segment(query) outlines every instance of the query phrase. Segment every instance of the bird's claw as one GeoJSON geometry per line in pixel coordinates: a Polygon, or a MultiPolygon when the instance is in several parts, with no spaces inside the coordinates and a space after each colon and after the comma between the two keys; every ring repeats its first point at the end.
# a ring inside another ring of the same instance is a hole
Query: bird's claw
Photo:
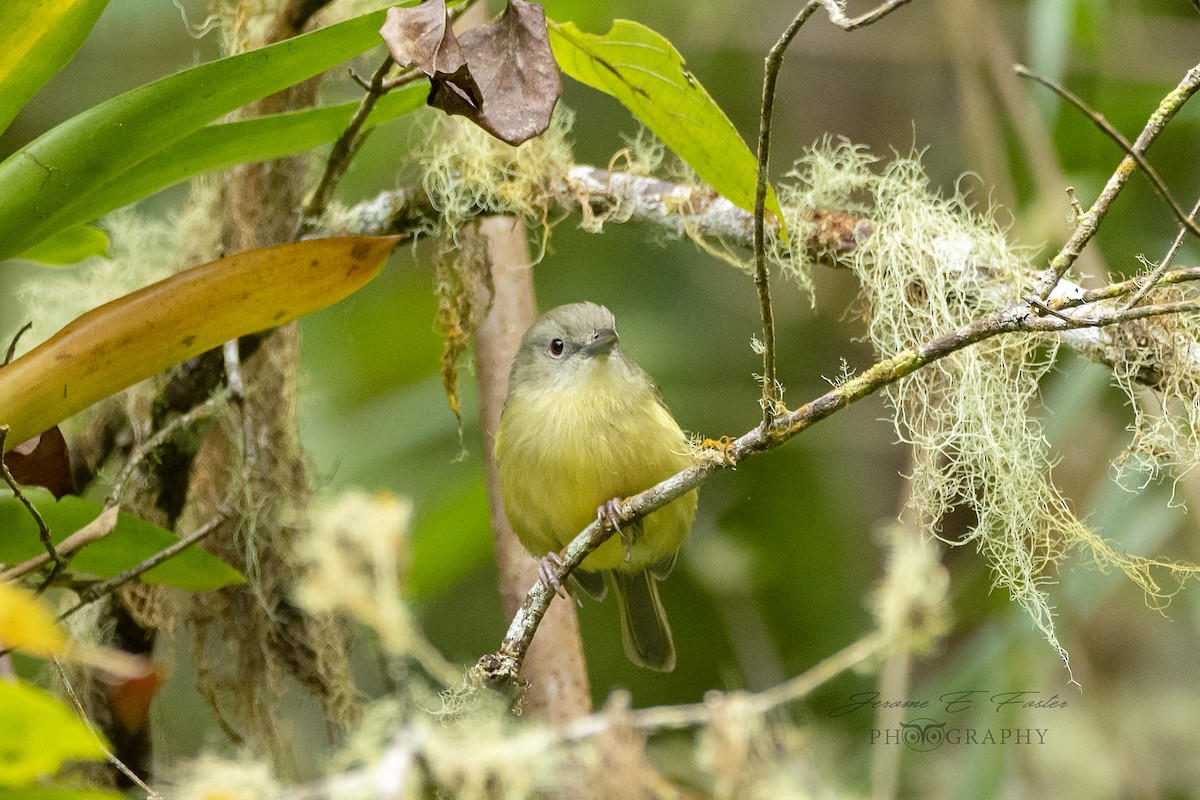
{"type": "Polygon", "coordinates": [[[563,599],[569,599],[570,596],[556,576],[556,571],[563,567],[563,562],[560,556],[555,552],[551,551],[540,559],[538,569],[539,578],[545,585],[563,599]]]}
{"type": "Polygon", "coordinates": [[[633,540],[631,534],[622,529],[621,524],[626,521],[627,517],[622,509],[622,500],[613,497],[597,508],[597,518],[600,523],[618,534],[622,543],[626,562],[631,561],[633,540]]]}

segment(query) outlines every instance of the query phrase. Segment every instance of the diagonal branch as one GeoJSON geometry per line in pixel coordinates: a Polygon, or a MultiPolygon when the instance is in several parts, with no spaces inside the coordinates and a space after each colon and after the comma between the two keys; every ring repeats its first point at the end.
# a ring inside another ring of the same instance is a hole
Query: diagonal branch
{"type": "MultiPolygon", "coordinates": [[[[1034,290],[1039,298],[1046,299],[1073,264],[1083,249],[1094,236],[1112,204],[1132,174],[1137,163],[1132,155],[1126,155],[1088,211],[1080,216],[1070,238],[1040,276],[1034,290]]],[[[1147,122],[1131,149],[1136,154],[1144,153],[1184,104],[1200,87],[1200,64],[1189,70],[1176,88],[1165,96],[1147,122]]]]}
{"type": "Polygon", "coordinates": [[[126,484],[147,457],[179,431],[186,429],[202,418],[214,413],[222,407],[231,392],[229,389],[220,389],[203,402],[194,406],[186,412],[174,418],[137,447],[129,456],[121,471],[113,482],[107,496],[106,505],[111,507],[120,503],[126,484]]]}
{"type": "MultiPolygon", "coordinates": [[[[66,557],[85,546],[107,536],[115,529],[120,508],[116,506],[109,506],[90,522],[58,543],[54,553],[61,557],[66,557]]],[[[15,580],[38,569],[50,560],[50,552],[40,554],[12,567],[0,572],[0,583],[15,580]]]]}
{"type": "Polygon", "coordinates": [[[1181,207],[1157,172],[1141,152],[1100,113],[1091,108],[1080,98],[1065,87],[1049,78],[1033,72],[1024,66],[1017,63],[1013,68],[1018,76],[1032,80],[1050,89],[1079,110],[1100,130],[1116,143],[1144,172],[1158,194],[1169,207],[1182,226],[1194,235],[1200,237],[1200,228],[1187,212],[1181,207]]]}
{"type": "MultiPolygon", "coordinates": [[[[1166,273],[1179,250],[1190,228],[1186,225],[1181,225],[1179,231],[1163,259],[1152,271],[1149,275],[1139,279],[1141,286],[1133,296],[1127,301],[1126,308],[1132,307],[1141,301],[1160,281],[1166,273]]],[[[1200,200],[1198,200],[1188,215],[1189,221],[1194,219],[1200,211],[1200,200]]]]}
{"type": "Polygon", "coordinates": [[[312,220],[321,214],[327,206],[337,185],[365,140],[362,128],[378,102],[388,91],[383,82],[394,63],[390,55],[385,57],[368,83],[364,83],[365,94],[347,126],[333,146],[318,185],[306,203],[301,215],[299,238],[310,231],[313,226],[312,220]]]}
{"type": "MultiPolygon", "coordinates": [[[[1084,327],[1105,327],[1127,321],[1200,309],[1200,299],[1125,309],[1074,307],[1076,314],[1040,315],[1031,303],[1018,302],[926,342],[922,347],[897,353],[793,411],[787,412],[722,446],[704,449],[692,466],[621,503],[621,517],[634,522],[698,487],[718,472],[734,467],[747,457],[772,450],[831,415],[934,362],[981,341],[999,335],[1024,332],[1057,333],[1084,327]]],[[[499,651],[482,657],[471,672],[475,678],[509,696],[518,696],[524,687],[518,672],[541,619],[555,594],[541,579],[529,591],[525,601],[514,617],[499,651]]],[[[563,583],[591,552],[611,536],[612,530],[595,520],[572,541],[561,555],[561,565],[551,570],[559,583],[563,583]]],[[[1072,300],[1054,301],[1065,305],[1072,300]]]]}
{"type": "Polygon", "coordinates": [[[90,585],[78,593],[80,598],[77,604],[61,614],[59,620],[65,619],[101,597],[132,581],[148,571],[170,559],[199,542],[217,530],[230,514],[227,506],[218,509],[216,515],[203,525],[187,536],[116,576],[90,585]]]}

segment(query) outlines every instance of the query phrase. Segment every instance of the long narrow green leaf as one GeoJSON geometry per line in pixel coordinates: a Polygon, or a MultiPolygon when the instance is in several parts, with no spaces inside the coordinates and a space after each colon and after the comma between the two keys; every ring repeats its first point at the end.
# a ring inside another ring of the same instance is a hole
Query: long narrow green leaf
{"type": "Polygon", "coordinates": [[[0,7],[0,132],[6,129],[18,113],[37,92],[73,58],[107,4],[109,0],[6,0],[0,7]]]}
{"type": "MultiPolygon", "coordinates": [[[[332,141],[341,135],[359,103],[350,103],[266,116],[240,121],[208,125],[136,165],[118,177],[86,193],[59,222],[67,224],[76,224],[91,221],[108,212],[193,176],[242,164],[271,160],[301,153],[332,141]]],[[[380,100],[365,124],[365,128],[376,127],[424,106],[429,89],[427,82],[394,91],[380,100]]]]}
{"type": "Polygon", "coordinates": [[[109,240],[107,234],[101,229],[87,225],[76,225],[58,231],[17,256],[18,259],[30,261],[46,266],[54,267],[71,265],[91,256],[103,256],[108,254],[109,240]]]}
{"type": "MultiPolygon", "coordinates": [[[[616,98],[698,174],[700,178],[735,205],[753,212],[758,162],[726,115],[686,66],[683,58],[667,39],[639,23],[618,19],[604,36],[585,33],[572,23],[549,23],[551,49],[563,71],[576,80],[616,98]]],[[[774,191],[768,186],[766,209],[783,219],[774,191]]]]}
{"type": "Polygon", "coordinates": [[[377,44],[385,12],[379,11],[250,52],[204,64],[135,89],[91,109],[54,128],[0,163],[0,259],[19,253],[62,227],[89,188],[109,181],[224,114],[329,69],[377,44]]]}

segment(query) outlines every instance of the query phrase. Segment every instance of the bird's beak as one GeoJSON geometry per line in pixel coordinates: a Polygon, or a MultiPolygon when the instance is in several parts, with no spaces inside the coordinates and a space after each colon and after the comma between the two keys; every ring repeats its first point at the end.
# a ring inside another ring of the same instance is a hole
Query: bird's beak
{"type": "Polygon", "coordinates": [[[592,340],[580,350],[587,357],[591,357],[598,354],[608,354],[616,345],[619,338],[617,332],[610,328],[593,330],[592,340]]]}

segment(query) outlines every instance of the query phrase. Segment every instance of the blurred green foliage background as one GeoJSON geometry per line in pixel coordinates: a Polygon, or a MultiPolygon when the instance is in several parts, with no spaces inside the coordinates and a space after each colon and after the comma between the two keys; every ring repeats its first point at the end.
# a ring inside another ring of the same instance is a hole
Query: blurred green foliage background
{"type": "MultiPolygon", "coordinates": [[[[936,186],[969,189],[980,208],[993,204],[1015,239],[1048,255],[1066,232],[1066,185],[1073,186],[1086,206],[1120,159],[1120,153],[1078,113],[992,65],[1014,58],[1065,83],[1130,136],[1200,55],[1200,18],[1187,0],[919,0],[875,26],[847,35],[816,15],[791,47],[778,90],[772,173],[779,177],[804,147],[830,133],[868,146],[882,159],[919,150],[936,186]],[[1029,129],[1045,131],[1045,150],[1030,152],[1029,129]]],[[[679,667],[667,676],[636,669],[621,653],[615,607],[586,601],[580,611],[595,700],[628,686],[636,706],[698,701],[708,689],[763,689],[802,671],[870,630],[867,597],[881,574],[877,530],[904,507],[906,459],[881,401],[872,397],[780,448],[704,485],[694,536],[662,594],[676,633],[679,667]]],[[[1048,728],[1045,745],[945,747],[933,753],[903,752],[902,783],[915,788],[936,777],[944,788],[922,796],[979,797],[1050,795],[1069,785],[1076,796],[1200,796],[1198,597],[1191,586],[1158,614],[1124,578],[1069,564],[1051,591],[1078,687],[1021,611],[990,589],[987,565],[972,549],[944,548],[956,614],[953,632],[937,654],[914,663],[906,699],[934,698],[954,690],[1056,692],[1069,706],[1021,713],[976,709],[969,725],[1048,728]]],[[[453,661],[468,664],[498,645],[506,625],[495,588],[470,359],[464,363],[465,430],[461,444],[441,388],[430,247],[398,251],[384,276],[347,301],[305,320],[304,428],[321,494],[355,486],[412,496],[417,511],[409,589],[426,635],[453,661]]],[[[759,360],[749,345],[760,324],[751,280],[693,246],[632,225],[607,225],[602,235],[588,235],[569,217],[554,228],[546,258],[535,267],[540,307],[590,298],[616,313],[624,347],[656,378],[683,428],[711,437],[740,434],[756,424],[759,360]]],[[[1055,478],[1080,514],[1124,550],[1200,560],[1195,518],[1167,503],[1200,500],[1197,477],[1129,492],[1111,482],[1108,462],[1122,450],[1129,411],[1101,369],[1066,355],[1045,390],[1044,413],[1056,459],[1055,478]]],[[[744,3],[551,0],[547,15],[601,33],[614,17],[634,18],[667,36],[750,142],[756,131],[763,57],[799,4],[764,0],[744,3]]],[[[104,98],[217,54],[216,34],[193,39],[170,0],[113,0],[82,52],[0,139],[0,155],[104,98]]],[[[821,393],[846,367],[858,372],[873,362],[850,274],[820,268],[815,301],[780,280],[775,289],[780,374],[791,406],[821,393]]],[[[792,711],[812,732],[813,753],[853,791],[868,788],[875,718],[866,711],[831,717],[852,693],[874,690],[875,677],[846,675],[792,711]]],[[[1132,274],[1139,254],[1160,259],[1177,227],[1146,183],[1138,178],[1119,201],[1100,235],[1090,268],[1132,274]]],[[[417,119],[393,124],[376,133],[338,191],[346,204],[412,179],[411,149],[421,141],[417,119]]],[[[577,114],[572,137],[578,161],[603,166],[639,127],[615,101],[566,80],[563,102],[577,114]]],[[[1200,106],[1192,103],[1151,152],[1151,159],[1187,207],[1200,187],[1200,106]]],[[[0,272],[0,335],[20,325],[12,289],[47,273],[23,264],[0,272]]],[[[170,218],[185,194],[178,187],[140,204],[143,214],[170,218]]],[[[193,23],[207,15],[202,1],[180,2],[193,23]]],[[[194,705],[185,687],[169,692],[165,702],[194,705]]],[[[1177,263],[1196,264],[1198,245],[1191,241],[1177,263]]],[[[205,736],[166,728],[166,734],[199,743],[205,736]]],[[[353,91],[344,81],[328,90],[339,98],[353,91]]],[[[963,532],[967,520],[950,520],[947,533],[963,532]]],[[[364,688],[374,686],[364,657],[364,688]]]]}

